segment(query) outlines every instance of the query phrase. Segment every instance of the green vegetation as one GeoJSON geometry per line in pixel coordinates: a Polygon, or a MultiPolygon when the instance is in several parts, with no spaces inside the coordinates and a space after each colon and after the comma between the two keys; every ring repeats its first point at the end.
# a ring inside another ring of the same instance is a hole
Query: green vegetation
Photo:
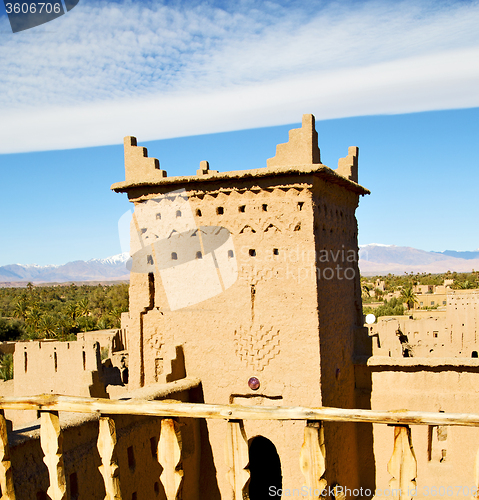
{"type": "Polygon", "coordinates": [[[404,304],[405,302],[409,311],[418,301],[416,295],[413,290],[412,286],[408,285],[410,286],[402,287],[400,298],[404,304]]]}
{"type": "Polygon", "coordinates": [[[0,341],[22,339],[54,338],[60,340],[75,340],[77,332],[120,327],[120,314],[128,310],[128,284],[123,284],[104,286],[93,286],[81,285],[35,287],[29,283],[26,288],[0,288],[0,341]]]}
{"type": "Polygon", "coordinates": [[[13,355],[11,354],[3,354],[5,355],[0,355],[0,379],[6,380],[10,380],[13,379],[13,355]]]}
{"type": "Polygon", "coordinates": [[[393,298],[388,301],[384,299],[384,304],[374,308],[369,306],[363,307],[363,314],[366,315],[371,313],[378,317],[382,316],[403,315],[404,313],[404,306],[401,298],[393,298]]]}
{"type": "MultiPolygon", "coordinates": [[[[363,313],[366,314],[372,313],[377,317],[388,315],[400,315],[404,314],[404,303],[409,310],[418,302],[416,294],[413,291],[413,286],[418,285],[443,285],[445,280],[452,280],[451,288],[456,290],[467,289],[479,289],[479,272],[473,271],[470,273],[453,273],[449,272],[440,274],[422,273],[411,274],[405,273],[401,276],[397,276],[390,274],[386,276],[361,277],[361,284],[363,308],[363,313]],[[395,292],[400,292],[400,298],[392,298],[388,301],[384,300],[383,304],[376,307],[369,306],[369,304],[377,303],[381,301],[386,294],[395,292]],[[384,292],[375,287],[377,280],[384,282],[384,292]]],[[[439,305],[425,307],[421,309],[437,309],[439,305]]]]}

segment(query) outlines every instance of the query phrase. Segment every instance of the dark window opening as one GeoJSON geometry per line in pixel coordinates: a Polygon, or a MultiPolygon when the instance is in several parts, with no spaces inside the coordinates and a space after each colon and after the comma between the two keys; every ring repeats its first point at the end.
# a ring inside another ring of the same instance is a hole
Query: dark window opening
{"type": "Polygon", "coordinates": [[[70,488],[70,496],[71,500],[77,500],[79,497],[79,493],[78,480],[77,473],[72,473],[69,478],[70,488]]]}
{"type": "Polygon", "coordinates": [[[202,215],[202,213],[200,209],[197,209],[196,212],[196,216],[201,217],[202,215]]]}
{"type": "Polygon", "coordinates": [[[134,454],[133,446],[131,446],[127,448],[128,465],[131,470],[134,470],[136,465],[134,454]]]}
{"type": "Polygon", "coordinates": [[[152,457],[156,460],[157,458],[157,441],[156,437],[152,437],[151,439],[150,437],[150,445],[152,457]]]}
{"type": "Polygon", "coordinates": [[[153,259],[152,255],[147,255],[147,264],[149,265],[153,265],[154,261],[153,263],[153,259]]]}
{"type": "Polygon", "coordinates": [[[217,214],[220,215],[224,214],[224,208],[222,207],[217,207],[217,214]]]}
{"type": "Polygon", "coordinates": [[[249,255],[253,257],[257,256],[256,255],[256,250],[254,249],[250,249],[249,251],[249,255]]]}
{"type": "Polygon", "coordinates": [[[273,254],[275,255],[279,255],[279,249],[275,248],[274,250],[273,248],[273,254]]]}
{"type": "Polygon", "coordinates": [[[301,230],[301,223],[299,223],[295,226],[294,231],[298,231],[301,230]]]}
{"type": "Polygon", "coordinates": [[[262,206],[262,210],[265,211],[269,210],[268,209],[268,205],[267,204],[263,204],[262,206]]]}
{"type": "Polygon", "coordinates": [[[203,252],[200,251],[196,252],[196,259],[202,259],[202,253],[203,252]]]}
{"type": "Polygon", "coordinates": [[[246,206],[244,205],[240,206],[239,207],[239,212],[240,212],[244,213],[245,211],[246,206]]]}
{"type": "Polygon", "coordinates": [[[258,436],[253,439],[249,448],[249,468],[250,472],[249,495],[249,500],[264,500],[271,497],[270,492],[282,489],[282,479],[281,464],[279,456],[273,443],[269,440],[262,436],[258,436]]]}
{"type": "MultiPolygon", "coordinates": [[[[304,203],[305,202],[298,202],[298,210],[301,211],[303,207],[304,203]]],[[[319,206],[318,208],[320,208],[319,206]]]]}
{"type": "Polygon", "coordinates": [[[176,213],[176,217],[181,217],[182,214],[180,210],[177,210],[176,213]]]}
{"type": "Polygon", "coordinates": [[[157,213],[156,215],[156,219],[158,220],[161,219],[161,213],[157,213]]]}
{"type": "Polygon", "coordinates": [[[471,357],[474,358],[478,358],[479,356],[478,357],[478,352],[476,351],[472,351],[472,353],[471,357]]]}
{"type": "Polygon", "coordinates": [[[234,257],[234,253],[233,250],[228,250],[228,258],[232,258],[234,257]]]}
{"type": "Polygon", "coordinates": [[[178,259],[177,254],[176,252],[172,252],[171,257],[172,260],[176,260],[178,259]]]}
{"type": "Polygon", "coordinates": [[[83,370],[86,370],[86,355],[85,351],[82,351],[82,358],[83,366],[83,370]]]}
{"type": "Polygon", "coordinates": [[[141,234],[143,234],[147,232],[147,228],[142,228],[141,230],[141,234]]]}
{"type": "Polygon", "coordinates": [[[154,491],[156,496],[158,496],[160,491],[160,486],[158,482],[155,482],[154,485],[154,491]]]}
{"type": "Polygon", "coordinates": [[[54,369],[56,373],[58,369],[57,353],[58,352],[54,351],[54,369]]]}

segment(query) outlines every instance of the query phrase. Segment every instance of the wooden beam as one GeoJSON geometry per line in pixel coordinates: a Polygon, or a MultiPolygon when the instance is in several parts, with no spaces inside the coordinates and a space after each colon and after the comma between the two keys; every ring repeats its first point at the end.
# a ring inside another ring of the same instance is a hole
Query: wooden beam
{"type": "Polygon", "coordinates": [[[160,475],[160,479],[165,491],[167,500],[178,500],[180,494],[183,479],[182,460],[182,441],[178,423],[172,419],[162,419],[161,426],[160,436],[158,444],[158,461],[163,468],[160,475]]]}
{"type": "Polygon", "coordinates": [[[178,417],[245,420],[316,420],[346,422],[361,422],[400,425],[440,425],[479,426],[479,414],[465,413],[442,413],[400,410],[385,411],[320,407],[316,408],[276,406],[259,406],[217,405],[193,403],[185,403],[177,401],[143,401],[133,400],[119,401],[104,399],[49,395],[24,398],[0,398],[0,408],[19,410],[41,410],[89,413],[148,415],[167,417],[178,417]]]}
{"type": "Polygon", "coordinates": [[[58,413],[54,411],[41,411],[40,443],[45,456],[43,460],[47,466],[50,480],[50,485],[47,491],[48,496],[53,500],[65,500],[67,499],[62,446],[63,439],[60,427],[58,413]]]}
{"type": "Polygon", "coordinates": [[[247,485],[250,479],[250,473],[248,469],[249,461],[249,452],[248,443],[244,428],[243,421],[233,420],[227,423],[227,429],[225,447],[225,457],[228,468],[227,477],[233,489],[233,496],[234,500],[242,500],[248,497],[246,491],[247,485]]]}
{"type": "Polygon", "coordinates": [[[311,498],[324,499],[323,490],[327,487],[327,482],[324,476],[326,470],[324,434],[322,422],[307,422],[304,434],[304,441],[301,449],[300,458],[300,464],[301,470],[305,478],[305,485],[311,498]]]}
{"type": "Polygon", "coordinates": [[[98,467],[103,477],[106,491],[105,500],[122,500],[120,484],[119,470],[116,449],[117,442],[115,421],[111,418],[106,416],[101,416],[99,423],[99,432],[97,445],[102,464],[98,467]]]}
{"type": "Polygon", "coordinates": [[[399,500],[411,500],[416,494],[417,463],[412,444],[410,427],[406,426],[396,426],[394,429],[394,444],[393,453],[387,467],[389,473],[393,476],[389,483],[392,498],[399,500]]]}
{"type": "Polygon", "coordinates": [[[3,410],[0,410],[0,483],[2,494],[2,499],[7,500],[15,500],[15,496],[11,463],[10,459],[10,455],[7,430],[7,425],[3,410]]]}

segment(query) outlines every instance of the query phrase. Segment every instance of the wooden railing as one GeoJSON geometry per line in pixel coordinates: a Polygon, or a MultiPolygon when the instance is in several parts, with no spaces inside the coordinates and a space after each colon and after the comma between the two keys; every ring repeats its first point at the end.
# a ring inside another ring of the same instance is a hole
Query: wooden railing
{"type": "Polygon", "coordinates": [[[325,476],[326,462],[322,421],[347,422],[361,422],[386,424],[395,426],[393,453],[388,464],[388,470],[391,475],[390,489],[396,491],[398,500],[409,500],[414,489],[417,472],[416,459],[413,450],[409,425],[436,425],[479,426],[479,415],[406,411],[384,411],[332,408],[276,407],[202,404],[166,401],[113,400],[47,395],[26,398],[0,398],[0,485],[4,499],[13,500],[15,495],[4,410],[38,410],[41,415],[40,440],[50,479],[50,485],[47,493],[52,500],[66,500],[67,496],[63,459],[62,436],[58,411],[100,414],[99,422],[98,449],[101,460],[100,471],[103,477],[106,493],[105,500],[121,500],[121,487],[119,479],[116,449],[117,444],[115,422],[109,415],[121,414],[155,416],[162,417],[157,453],[158,461],[162,467],[160,479],[168,500],[177,500],[183,480],[181,434],[175,417],[222,419],[227,421],[226,445],[228,468],[228,478],[237,500],[247,498],[248,468],[248,444],[242,420],[305,420],[304,440],[300,455],[300,466],[305,479],[305,486],[314,491],[322,491],[326,486],[325,476]]]}

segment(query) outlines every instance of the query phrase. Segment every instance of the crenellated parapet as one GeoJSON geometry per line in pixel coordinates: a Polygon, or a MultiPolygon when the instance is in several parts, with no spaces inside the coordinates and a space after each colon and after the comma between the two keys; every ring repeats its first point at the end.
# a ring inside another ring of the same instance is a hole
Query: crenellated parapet
{"type": "Polygon", "coordinates": [[[304,114],[302,118],[302,127],[297,129],[293,129],[289,131],[289,141],[286,143],[278,144],[276,148],[276,156],[267,160],[267,167],[271,168],[289,166],[315,164],[320,164],[320,150],[318,146],[318,135],[315,128],[315,117],[311,114],[304,114]]]}
{"type": "Polygon", "coordinates": [[[338,159],[338,168],[335,170],[338,174],[358,184],[358,164],[359,148],[354,146],[348,148],[348,156],[338,159]]]}
{"type": "Polygon", "coordinates": [[[147,148],[137,146],[137,138],[128,135],[124,140],[125,177],[127,182],[143,181],[147,180],[156,181],[167,176],[167,172],[160,169],[159,159],[153,158],[148,158],[147,148]]]}

